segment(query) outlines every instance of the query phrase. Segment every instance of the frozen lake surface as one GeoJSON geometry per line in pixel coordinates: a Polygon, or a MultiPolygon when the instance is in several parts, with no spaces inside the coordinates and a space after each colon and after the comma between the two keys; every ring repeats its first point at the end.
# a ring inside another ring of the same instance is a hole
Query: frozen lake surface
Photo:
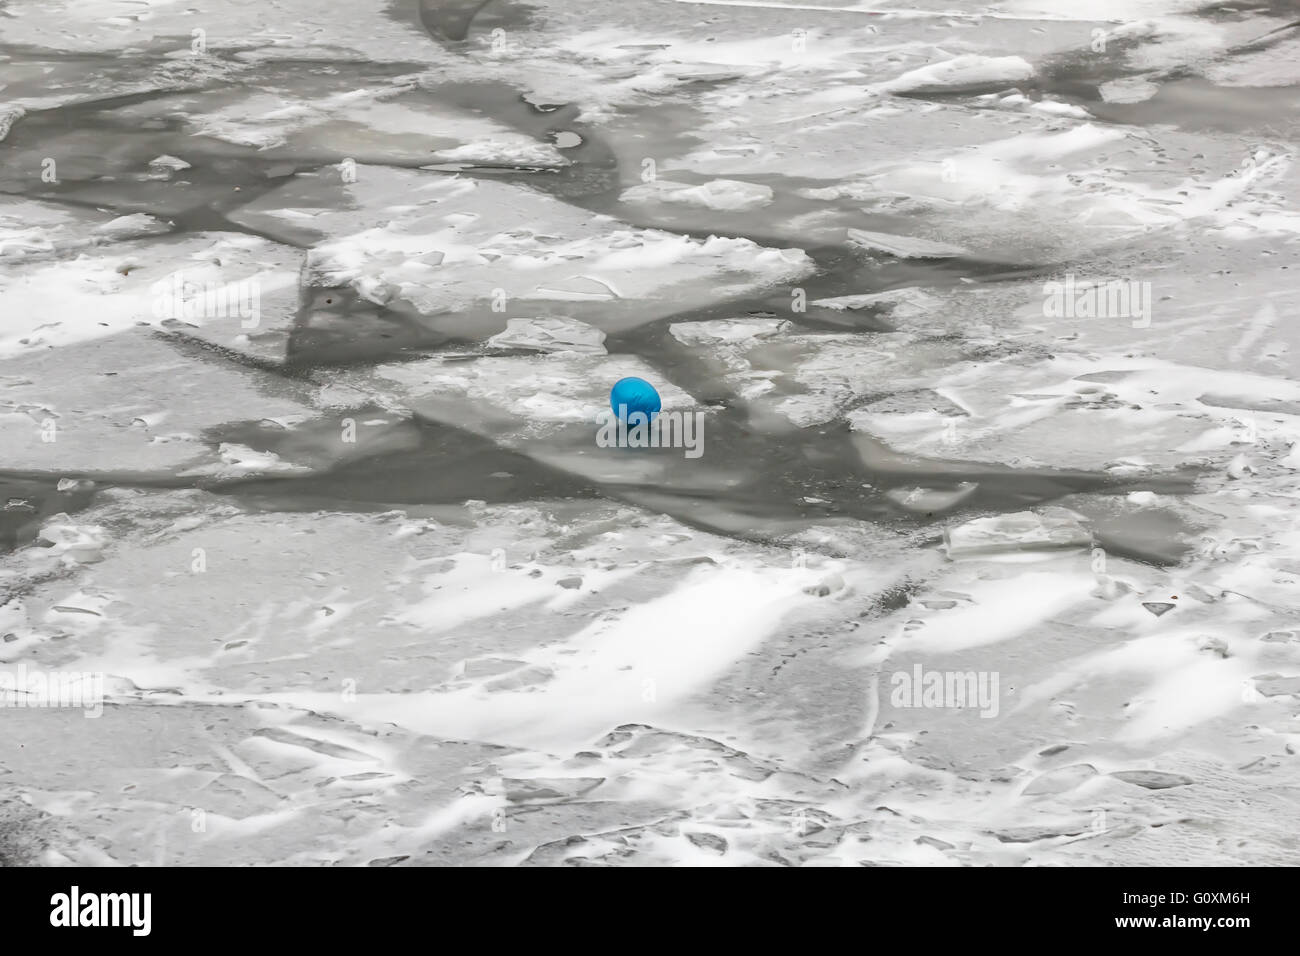
{"type": "Polygon", "coordinates": [[[1300,303],[1300,16],[1291,2],[973,0],[746,0],[195,1],[7,0],[0,24],[0,863],[391,865],[1252,865],[1300,863],[1293,823],[1300,808],[1300,303]],[[613,383],[633,375],[657,386],[661,447],[608,447],[596,434],[613,383]],[[673,439],[669,422],[697,424],[694,450],[673,439]]]}

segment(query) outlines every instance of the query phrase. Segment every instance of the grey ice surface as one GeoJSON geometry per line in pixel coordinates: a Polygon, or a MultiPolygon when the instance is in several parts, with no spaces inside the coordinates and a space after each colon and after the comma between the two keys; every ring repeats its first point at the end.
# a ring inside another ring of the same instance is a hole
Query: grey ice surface
{"type": "Polygon", "coordinates": [[[919,0],[875,16],[836,0],[717,4],[651,0],[596,4],[187,0],[185,4],[8,0],[0,42],[0,865],[1295,865],[1300,701],[1300,501],[1299,35],[1279,4],[1229,10],[1188,0],[919,0]],[[659,388],[661,448],[600,440],[611,385],[631,375],[659,388]]]}

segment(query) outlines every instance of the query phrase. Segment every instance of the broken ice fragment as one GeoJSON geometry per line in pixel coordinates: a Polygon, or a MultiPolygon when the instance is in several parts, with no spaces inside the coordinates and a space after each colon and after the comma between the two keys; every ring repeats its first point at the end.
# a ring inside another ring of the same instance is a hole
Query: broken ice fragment
{"type": "Polygon", "coordinates": [[[603,783],[605,778],[503,778],[502,783],[506,791],[506,800],[513,802],[546,799],[573,799],[586,793],[603,783]]]}
{"type": "Polygon", "coordinates": [[[164,154],[150,161],[149,165],[151,172],[167,173],[191,168],[191,164],[175,156],[164,154]]]}
{"type": "Polygon", "coordinates": [[[880,85],[881,90],[894,93],[948,90],[989,85],[1019,83],[1034,76],[1034,67],[1023,58],[1016,56],[994,57],[975,54],[967,54],[914,69],[880,85]]]}
{"type": "Polygon", "coordinates": [[[771,188],[763,185],[740,181],[717,179],[696,186],[664,180],[659,180],[630,188],[620,196],[621,201],[641,203],[657,201],[698,206],[720,211],[739,211],[759,208],[773,202],[773,192],[771,188]]]}
{"type": "Polygon", "coordinates": [[[670,324],[669,333],[678,341],[685,345],[693,346],[747,342],[752,339],[770,338],[785,332],[792,328],[789,320],[772,318],[735,318],[670,324]]]}
{"type": "Polygon", "coordinates": [[[939,298],[915,287],[907,287],[899,289],[876,293],[840,296],[814,300],[809,304],[839,310],[855,310],[879,308],[898,318],[907,318],[936,312],[943,302],[939,298]]]}
{"type": "Polygon", "coordinates": [[[1117,104],[1132,104],[1145,101],[1153,97],[1159,90],[1159,86],[1146,77],[1132,76],[1108,81],[1100,85],[1098,89],[1102,98],[1106,103],[1117,104]]]}
{"type": "Polygon", "coordinates": [[[1072,790],[1098,774],[1096,768],[1088,764],[1076,764],[1042,774],[1029,783],[1023,791],[1023,795],[1057,794],[1072,790]]]}
{"type": "Polygon", "coordinates": [[[716,834],[700,832],[686,832],[686,837],[695,846],[713,851],[719,854],[726,854],[728,847],[726,839],[716,834]]]}
{"type": "Polygon", "coordinates": [[[954,488],[942,489],[919,487],[889,489],[885,496],[907,511],[915,513],[932,513],[950,509],[973,494],[979,488],[976,482],[961,482],[954,488]]]}
{"type": "Polygon", "coordinates": [[[1172,603],[1164,602],[1143,602],[1142,606],[1158,618],[1176,606],[1172,603]]]}
{"type": "Polygon", "coordinates": [[[570,300],[606,300],[619,298],[618,294],[607,282],[587,276],[572,276],[564,279],[551,280],[542,285],[538,285],[533,291],[533,296],[539,298],[570,300]]]}
{"type": "Polygon", "coordinates": [[[1145,770],[1113,772],[1110,776],[1128,783],[1148,789],[1165,789],[1189,785],[1194,782],[1191,778],[1181,775],[1165,772],[1145,770]]]}
{"type": "Polygon", "coordinates": [[[565,317],[540,317],[536,318],[516,318],[508,320],[507,329],[487,340],[488,347],[505,348],[521,348],[547,352],[564,351],[592,352],[604,354],[606,350],[604,345],[605,333],[585,323],[565,317]]]}
{"type": "Polygon", "coordinates": [[[870,252],[888,254],[899,258],[932,259],[950,258],[968,255],[968,251],[961,247],[913,237],[900,236],[849,228],[847,234],[849,242],[870,252]]]}
{"type": "Polygon", "coordinates": [[[972,520],[944,532],[948,558],[1012,552],[1090,547],[1092,543],[1092,535],[1073,512],[1059,507],[1047,507],[1038,512],[1022,512],[972,520]]]}

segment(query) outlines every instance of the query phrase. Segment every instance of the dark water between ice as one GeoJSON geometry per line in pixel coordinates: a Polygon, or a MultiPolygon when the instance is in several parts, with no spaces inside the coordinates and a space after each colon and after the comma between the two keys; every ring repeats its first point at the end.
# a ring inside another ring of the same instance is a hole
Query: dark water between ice
{"type": "MultiPolygon", "coordinates": [[[[603,496],[639,500],[636,491],[653,492],[656,505],[688,523],[719,528],[710,513],[747,516],[757,538],[768,525],[845,516],[912,527],[938,517],[902,513],[883,494],[898,484],[943,488],[974,480],[979,489],[955,512],[1019,510],[1079,492],[1191,491],[1195,475],[1181,474],[1126,482],[1100,472],[1017,469],[979,462],[917,462],[908,475],[875,465],[841,422],[771,436],[750,429],[737,396],[667,333],[670,322],[772,314],[787,298],[759,296],[682,313],[607,338],[609,352],[635,354],[717,412],[710,426],[708,455],[746,464],[747,481],[711,498],[689,487],[630,488],[595,485],[455,427],[428,422],[405,423],[411,433],[395,448],[309,476],[265,477],[207,485],[254,508],[370,510],[399,505],[603,496]]],[[[16,124],[0,149],[0,191],[124,213],[145,212],[173,222],[177,233],[211,230],[254,232],[228,214],[297,173],[339,163],[342,154],[244,148],[181,132],[179,121],[125,122],[111,110],[165,93],[124,96],[33,113],[16,124]],[[185,156],[194,165],[180,181],[141,181],[126,174],[167,153],[185,156]],[[38,185],[13,172],[52,152],[60,157],[60,183],[38,185]]],[[[458,173],[526,182],[575,205],[637,222],[637,214],[616,201],[623,182],[615,152],[565,104],[534,104],[504,83],[473,83],[414,90],[402,96],[404,104],[446,104],[476,110],[543,143],[573,132],[582,142],[566,152],[573,165],[560,170],[483,167],[458,173]]],[[[410,310],[377,306],[343,290],[303,288],[298,323],[280,374],[326,380],[334,370],[473,345],[477,339],[433,331],[410,310]],[[323,312],[347,322],[316,323],[323,312]]],[[[1127,105],[1103,104],[1096,88],[1124,73],[1119,56],[1056,64],[1027,95],[1048,92],[1083,103],[1103,122],[1182,124],[1188,128],[1261,129],[1297,105],[1297,89],[1225,91],[1195,78],[1174,79],[1150,101],[1127,105]]],[[[805,285],[808,300],[915,285],[948,289],[962,282],[994,283],[1059,270],[1064,263],[998,263],[967,259],[868,262],[841,247],[806,248],[819,270],[805,285]]],[[[91,495],[55,492],[58,475],[17,475],[0,476],[0,549],[30,542],[44,515],[85,506],[91,495]]],[[[422,1],[392,6],[392,15],[422,24],[432,41],[453,49],[472,32],[517,23],[528,11],[505,3],[422,1]]],[[[249,82],[322,94],[421,69],[421,64],[268,63],[249,82]]],[[[789,197],[757,214],[727,214],[713,230],[701,229],[696,212],[645,223],[698,236],[711,231],[778,247],[790,244],[769,229],[772,218],[807,212],[789,197]]],[[[1156,563],[1176,561],[1185,546],[1177,520],[1152,521],[1145,546],[1128,538],[1119,550],[1156,563]]],[[[813,309],[797,318],[801,327],[872,335],[892,328],[883,317],[813,309]]],[[[642,118],[665,152],[691,145],[671,127],[688,128],[689,106],[648,109],[642,118]]],[[[204,437],[276,451],[279,438],[254,423],[233,422],[204,437]]],[[[203,482],[98,475],[99,484],[182,487],[203,482]]],[[[353,155],[358,163],[417,166],[382,155],[353,155]]],[[[891,217],[866,215],[862,228],[890,231],[891,217]]],[[[484,315],[484,336],[500,329],[500,317],[484,315]]],[[[308,424],[292,440],[311,440],[308,424]]]]}

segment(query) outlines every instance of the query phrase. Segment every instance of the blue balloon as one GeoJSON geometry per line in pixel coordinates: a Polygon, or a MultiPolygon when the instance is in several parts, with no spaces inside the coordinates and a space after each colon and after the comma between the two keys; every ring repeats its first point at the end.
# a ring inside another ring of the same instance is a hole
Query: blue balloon
{"type": "Polygon", "coordinates": [[[623,419],[635,412],[643,412],[648,420],[661,410],[661,399],[656,389],[649,382],[637,377],[626,377],[615,383],[610,394],[611,407],[616,416],[623,419]]]}

